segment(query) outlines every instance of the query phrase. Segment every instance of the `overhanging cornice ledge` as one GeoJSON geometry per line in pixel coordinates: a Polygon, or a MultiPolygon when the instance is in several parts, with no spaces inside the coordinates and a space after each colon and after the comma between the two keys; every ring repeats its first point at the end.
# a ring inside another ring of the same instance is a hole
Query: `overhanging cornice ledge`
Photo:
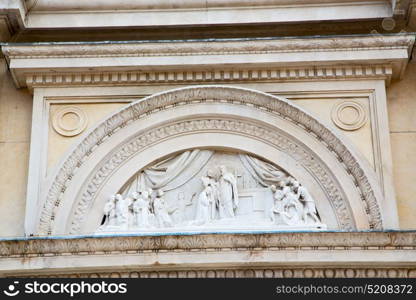
{"type": "MultiPolygon", "coordinates": [[[[272,71],[298,69],[344,66],[385,67],[393,73],[374,72],[376,76],[384,75],[385,79],[399,78],[406,67],[415,39],[415,34],[399,34],[397,35],[350,36],[340,36],[305,38],[275,38],[241,39],[191,40],[183,41],[157,41],[78,43],[17,44],[6,44],[1,48],[10,64],[10,69],[18,86],[23,87],[27,85],[28,77],[32,76],[28,86],[33,85],[33,75],[47,76],[53,74],[54,78],[34,78],[40,83],[46,80],[50,84],[56,84],[56,76],[75,74],[92,75],[119,72],[169,72],[182,71],[186,72],[211,71],[231,71],[267,70],[272,71]]],[[[89,84],[94,83],[94,79],[90,79],[89,84]]],[[[354,70],[350,76],[356,75],[354,70]]]]}

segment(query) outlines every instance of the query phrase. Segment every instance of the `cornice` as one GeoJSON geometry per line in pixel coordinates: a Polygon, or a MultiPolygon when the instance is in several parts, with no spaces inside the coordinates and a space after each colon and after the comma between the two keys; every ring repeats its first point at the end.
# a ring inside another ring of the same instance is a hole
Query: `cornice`
{"type": "MultiPolygon", "coordinates": [[[[4,42],[8,41],[13,34],[17,32],[24,27],[24,18],[26,10],[24,0],[13,0],[11,1],[6,1],[5,3],[1,2],[0,5],[0,42],[4,42]]],[[[0,53],[0,59],[2,56],[0,53]]]]}
{"type": "Polygon", "coordinates": [[[120,236],[102,237],[86,236],[70,238],[63,237],[0,241],[0,276],[44,275],[49,274],[53,276],[75,274],[79,277],[100,276],[104,277],[112,275],[123,274],[128,277],[168,277],[211,277],[214,273],[216,277],[414,277],[416,266],[416,232],[340,232],[296,233],[231,234],[164,235],[160,236],[120,236]]]}
{"type": "Polygon", "coordinates": [[[38,87],[81,86],[126,86],[161,83],[166,84],[190,84],[213,83],[240,82],[275,82],[319,80],[380,79],[385,80],[389,85],[393,71],[391,65],[377,65],[369,66],[361,65],[355,66],[351,66],[279,68],[268,69],[224,70],[220,69],[213,71],[197,70],[193,71],[127,72],[101,72],[79,73],[75,74],[71,73],[56,73],[52,74],[48,73],[28,74],[24,75],[26,80],[25,85],[31,89],[38,87]]]}
{"type": "MultiPolygon", "coordinates": [[[[155,71],[155,78],[168,78],[160,80],[182,81],[180,73],[192,73],[199,74],[191,81],[200,82],[210,81],[212,77],[216,78],[219,72],[224,72],[227,81],[230,76],[240,81],[254,72],[280,74],[265,76],[271,79],[297,80],[310,77],[316,79],[336,76],[347,77],[356,76],[383,77],[388,83],[391,78],[400,78],[406,66],[416,36],[412,34],[392,35],[314,37],[306,38],[279,38],[194,40],[182,41],[158,41],[90,43],[14,44],[7,44],[2,47],[2,51],[10,63],[10,69],[18,87],[30,86],[50,84],[55,85],[62,81],[58,78],[74,78],[79,84],[79,77],[87,78],[85,84],[105,84],[106,79],[96,79],[102,77],[117,77],[134,79],[122,79],[121,82],[136,82],[136,78],[154,78],[150,74],[155,71]]],[[[187,81],[195,75],[184,75],[187,81]]],[[[72,85],[73,80],[69,79],[68,84],[72,85]]]]}
{"type": "Polygon", "coordinates": [[[68,0],[64,1],[54,0],[28,0],[27,28],[62,28],[150,26],[175,26],[186,25],[191,26],[221,24],[252,24],[259,23],[263,24],[297,22],[312,22],[342,20],[357,20],[380,19],[392,16],[393,6],[393,0],[264,0],[254,1],[232,0],[190,0],[180,1],[158,0],[153,1],[149,0],[141,1],[127,0],[115,3],[111,1],[100,0],[84,1],[68,0]]]}

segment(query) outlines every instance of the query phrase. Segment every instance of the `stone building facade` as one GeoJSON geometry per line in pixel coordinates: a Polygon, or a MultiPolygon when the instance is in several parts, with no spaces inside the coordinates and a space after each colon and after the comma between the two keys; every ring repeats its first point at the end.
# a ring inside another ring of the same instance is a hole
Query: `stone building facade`
{"type": "Polygon", "coordinates": [[[416,277],[416,185],[416,124],[414,117],[416,110],[416,64],[413,57],[416,25],[416,2],[387,0],[310,0],[138,1],[15,0],[0,3],[1,76],[0,81],[0,237],[0,276],[171,277],[416,277]]]}

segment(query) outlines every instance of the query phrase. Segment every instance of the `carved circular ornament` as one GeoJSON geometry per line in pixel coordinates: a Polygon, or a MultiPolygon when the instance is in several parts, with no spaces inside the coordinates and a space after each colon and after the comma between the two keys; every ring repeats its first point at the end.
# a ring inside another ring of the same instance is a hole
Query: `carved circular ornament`
{"type": "Polygon", "coordinates": [[[351,131],[356,130],[362,127],[366,123],[367,119],[367,115],[365,110],[363,106],[357,102],[349,101],[345,101],[334,106],[332,110],[331,115],[333,121],[340,129],[351,131]]]}
{"type": "Polygon", "coordinates": [[[52,124],[55,131],[61,135],[70,137],[75,136],[79,134],[86,128],[88,121],[87,115],[84,111],[77,107],[73,106],[67,106],[57,111],[54,115],[52,120],[52,124]]]}

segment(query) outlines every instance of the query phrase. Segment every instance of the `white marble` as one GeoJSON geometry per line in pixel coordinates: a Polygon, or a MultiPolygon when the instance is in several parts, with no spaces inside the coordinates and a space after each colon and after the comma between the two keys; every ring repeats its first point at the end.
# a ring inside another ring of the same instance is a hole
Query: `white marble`
{"type": "Polygon", "coordinates": [[[111,196],[104,207],[104,222],[97,230],[97,234],[124,232],[161,232],[228,231],[273,230],[320,230],[328,227],[321,222],[314,200],[305,187],[279,167],[252,156],[240,153],[195,149],[176,154],[139,171],[117,195],[111,196]],[[115,207],[115,222],[113,208],[115,207]]]}

